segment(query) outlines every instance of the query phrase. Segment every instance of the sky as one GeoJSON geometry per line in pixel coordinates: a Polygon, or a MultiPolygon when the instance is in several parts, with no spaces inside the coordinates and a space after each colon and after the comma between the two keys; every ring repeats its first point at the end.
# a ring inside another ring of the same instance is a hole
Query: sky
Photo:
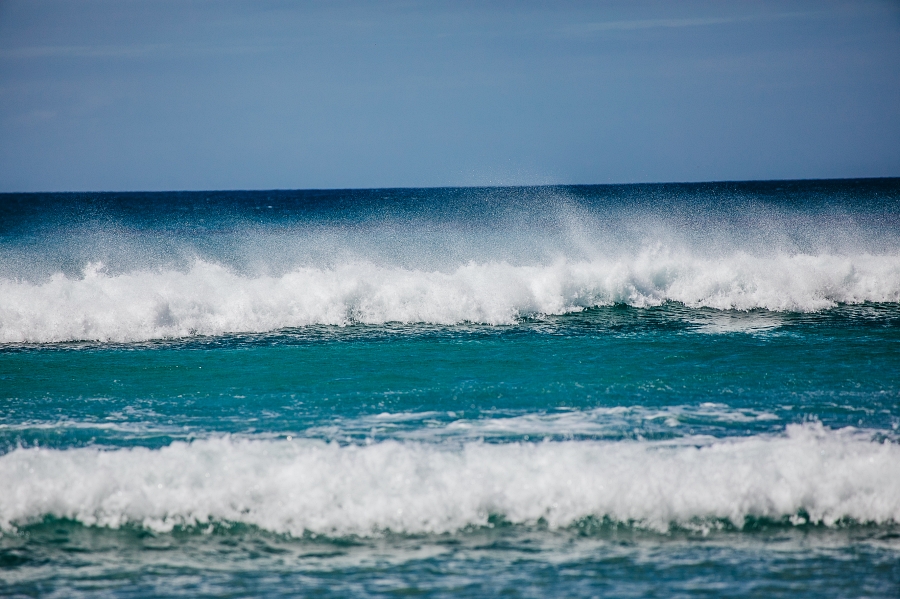
{"type": "Polygon", "coordinates": [[[832,1],[538,2],[377,2],[0,0],[0,192],[348,188],[611,183],[900,176],[900,1],[832,1]]]}

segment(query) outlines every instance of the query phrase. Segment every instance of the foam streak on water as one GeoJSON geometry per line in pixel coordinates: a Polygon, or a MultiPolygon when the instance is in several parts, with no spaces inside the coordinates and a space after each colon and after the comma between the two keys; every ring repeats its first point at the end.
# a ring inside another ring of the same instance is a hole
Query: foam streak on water
{"type": "Polygon", "coordinates": [[[220,438],[171,445],[157,450],[134,448],[109,451],[91,448],[65,450],[19,449],[0,457],[0,477],[11,491],[0,496],[0,521],[5,529],[51,516],[113,528],[131,522],[156,530],[220,521],[252,524],[271,531],[294,534],[367,535],[386,530],[408,533],[439,533],[486,525],[492,513],[517,524],[544,521],[551,527],[564,527],[591,515],[663,530],[672,524],[728,520],[740,528],[748,516],[832,524],[842,519],[878,523],[900,522],[900,446],[875,442],[853,430],[829,430],[816,425],[790,426],[784,436],[720,440],[697,447],[639,442],[466,443],[457,447],[390,441],[364,446],[342,446],[313,441],[261,441],[220,438]]]}

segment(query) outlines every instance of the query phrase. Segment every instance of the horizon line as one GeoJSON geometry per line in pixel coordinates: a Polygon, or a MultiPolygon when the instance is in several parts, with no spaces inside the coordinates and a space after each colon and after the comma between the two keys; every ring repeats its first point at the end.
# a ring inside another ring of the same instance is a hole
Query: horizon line
{"type": "Polygon", "coordinates": [[[892,176],[813,178],[779,179],[752,179],[689,181],[624,182],[606,183],[549,183],[527,184],[479,185],[396,186],[352,187],[270,188],[166,189],[102,190],[0,191],[0,195],[57,194],[172,193],[271,192],[360,191],[467,189],[524,189],[529,188],[596,187],[656,186],[665,185],[708,185],[764,183],[829,182],[900,180],[900,175],[892,176]]]}

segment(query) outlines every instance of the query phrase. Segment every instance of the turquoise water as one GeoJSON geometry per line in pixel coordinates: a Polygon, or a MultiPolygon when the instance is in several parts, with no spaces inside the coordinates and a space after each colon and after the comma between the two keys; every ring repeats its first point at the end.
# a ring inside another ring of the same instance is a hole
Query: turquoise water
{"type": "Polygon", "coordinates": [[[0,594],[15,596],[375,596],[897,596],[900,573],[900,182],[878,180],[523,189],[6,195],[0,198],[0,528],[0,594]]]}

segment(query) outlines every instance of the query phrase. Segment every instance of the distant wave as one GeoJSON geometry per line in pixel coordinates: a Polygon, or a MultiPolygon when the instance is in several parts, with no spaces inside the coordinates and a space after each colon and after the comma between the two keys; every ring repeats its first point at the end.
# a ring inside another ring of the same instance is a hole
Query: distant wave
{"type": "Polygon", "coordinates": [[[0,457],[0,476],[8,490],[0,495],[0,528],[7,530],[51,516],[72,519],[87,525],[118,527],[130,522],[161,532],[178,525],[205,525],[211,522],[241,522],[288,534],[368,535],[387,530],[409,533],[438,533],[485,525],[492,514],[512,522],[564,527],[591,516],[665,531],[673,524],[704,526],[729,521],[741,528],[748,516],[832,525],[843,519],[869,523],[900,522],[900,446],[889,442],[879,443],[852,429],[832,430],[811,424],[789,426],[785,435],[722,439],[701,447],[633,441],[619,442],[580,441],[496,444],[473,442],[456,445],[390,441],[367,445],[342,446],[313,440],[244,440],[221,438],[176,443],[160,449],[135,448],[112,450],[92,448],[57,450],[19,448],[0,457]]]}
{"type": "Polygon", "coordinates": [[[716,259],[650,248],[631,257],[558,262],[531,266],[511,265],[505,262],[468,263],[446,271],[428,271],[364,262],[348,263],[328,268],[300,267],[280,276],[239,274],[218,264],[198,260],[187,270],[149,270],[107,275],[99,263],[89,265],[79,279],[58,274],[41,283],[0,278],[0,342],[53,342],[71,340],[129,341],[233,332],[258,332],[316,324],[380,323],[391,322],[449,324],[463,323],[508,324],[527,316],[565,313],[618,302],[642,308],[673,300],[691,307],[744,310],[760,308],[776,311],[815,312],[841,303],[900,302],[900,255],[818,255],[800,254],[763,257],[738,252],[716,259]]]}

